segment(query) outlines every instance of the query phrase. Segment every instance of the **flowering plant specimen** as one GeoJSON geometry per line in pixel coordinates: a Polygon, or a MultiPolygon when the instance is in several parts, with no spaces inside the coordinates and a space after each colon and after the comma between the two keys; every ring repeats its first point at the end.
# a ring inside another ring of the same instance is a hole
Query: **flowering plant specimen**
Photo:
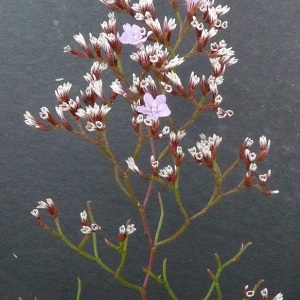
{"type": "MultiPolygon", "coordinates": [[[[216,134],[208,136],[200,132],[200,139],[186,149],[183,143],[184,139],[202,113],[213,111],[217,120],[233,116],[233,110],[221,108],[222,98],[218,88],[224,81],[225,70],[232,65],[237,63],[234,52],[223,39],[214,43],[211,39],[228,27],[228,22],[221,19],[229,10],[228,6],[215,5],[214,0],[186,0],[181,3],[177,0],[164,0],[171,5],[175,18],[166,18],[162,21],[155,17],[160,1],[155,6],[152,0],[141,0],[137,3],[133,3],[129,0],[99,0],[112,12],[108,14],[109,20],[101,24],[103,30],[98,37],[89,34],[89,46],[81,33],[73,37],[81,45],[82,51],[74,50],[68,45],[63,50],[76,56],[91,59],[93,63],[89,72],[84,77],[89,87],[73,100],[69,97],[71,86],[70,82],[59,86],[55,92],[58,104],[55,108],[58,118],[45,107],[41,108],[40,116],[44,121],[39,121],[27,111],[25,115],[25,123],[40,130],[66,130],[81,137],[98,147],[110,162],[115,173],[116,183],[140,214],[140,223],[137,227],[129,220],[123,225],[119,226],[119,232],[116,236],[117,243],[106,238],[105,243],[114,251],[118,252],[121,258],[117,269],[111,267],[102,260],[97,250],[97,236],[104,231],[105,224],[97,225],[89,201],[86,209],[80,213],[83,238],[77,247],[63,233],[58,216],[58,210],[52,199],[38,202],[38,206],[31,213],[42,228],[58,237],[72,249],[84,257],[93,261],[118,280],[121,284],[138,292],[142,299],[148,299],[148,286],[153,278],[166,289],[171,299],[178,299],[176,295],[176,285],[168,281],[166,267],[167,259],[162,261],[162,274],[154,272],[156,252],[165,245],[173,242],[185,232],[191,222],[207,213],[225,197],[249,188],[253,188],[266,195],[275,194],[279,191],[267,189],[271,173],[259,174],[257,168],[267,157],[270,147],[270,141],[265,136],[259,137],[260,149],[258,155],[250,149],[254,141],[247,136],[237,151],[237,158],[223,171],[216,160],[222,138],[216,134]],[[194,161],[200,173],[203,167],[213,174],[214,188],[205,205],[192,212],[186,208],[184,198],[189,196],[181,193],[182,182],[189,181],[180,172],[186,161],[194,161]],[[135,147],[130,157],[123,157],[120,161],[111,149],[108,136],[107,123],[111,111],[118,110],[118,101],[126,101],[132,113],[123,112],[122,116],[135,133],[135,147]],[[135,283],[128,281],[122,273],[128,253],[127,247],[133,233],[142,229],[145,233],[150,260],[142,268],[144,277],[142,283],[135,283]],[[183,224],[166,238],[161,238],[165,216],[164,204],[165,198],[174,198],[183,224]],[[198,55],[207,57],[212,67],[212,74],[205,76],[192,71],[187,80],[180,75],[188,61],[198,55]],[[152,233],[146,205],[156,197],[159,203],[157,230],[152,233]],[[227,176],[236,170],[239,165],[243,165],[244,173],[238,184],[230,188],[224,188],[223,183],[227,176]],[[138,197],[131,179],[134,176],[146,182],[148,186],[142,199],[138,197]],[[56,225],[55,230],[46,225],[40,214],[39,209],[46,209],[52,216],[56,225]],[[131,73],[122,64],[129,58],[139,67],[140,74],[131,73]],[[132,23],[118,24],[115,14],[122,12],[132,17],[132,23]],[[192,114],[173,119],[174,111],[182,109],[182,105],[191,108],[192,114]],[[115,80],[110,83],[110,89],[104,89],[105,73],[108,69],[114,74],[115,80]],[[179,55],[179,47],[184,44],[191,46],[184,55],[179,55]],[[92,236],[93,254],[86,250],[86,244],[92,236]],[[180,108],[172,103],[174,97],[182,99],[180,108]],[[134,52],[128,57],[122,50],[129,49],[134,52]],[[189,36],[191,31],[195,37],[191,44],[189,36]],[[146,145],[150,145],[150,152],[146,150],[146,145]],[[155,188],[159,192],[154,195],[155,188]]],[[[208,270],[212,283],[203,299],[211,299],[215,292],[219,300],[223,297],[219,279],[223,269],[237,261],[251,243],[242,244],[238,252],[224,264],[216,253],[217,271],[208,270]]],[[[262,280],[250,291],[247,285],[239,295],[245,299],[253,297],[263,281],[262,280]]],[[[264,288],[261,292],[263,299],[268,299],[268,290],[264,288]]],[[[274,299],[284,299],[280,292],[274,299]]],[[[81,298],[79,287],[77,299],[81,298]]]]}

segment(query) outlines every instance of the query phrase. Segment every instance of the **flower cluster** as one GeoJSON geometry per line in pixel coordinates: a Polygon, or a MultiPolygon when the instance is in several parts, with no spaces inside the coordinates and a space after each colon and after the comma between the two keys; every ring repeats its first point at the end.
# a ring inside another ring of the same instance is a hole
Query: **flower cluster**
{"type": "Polygon", "coordinates": [[[118,238],[120,242],[124,241],[127,237],[127,236],[132,234],[132,233],[136,231],[136,227],[135,229],[134,224],[130,224],[125,227],[125,225],[122,225],[119,229],[119,233],[118,238]]]}
{"type": "Polygon", "coordinates": [[[40,201],[39,200],[38,205],[31,213],[36,219],[38,222],[39,224],[41,219],[40,218],[38,209],[45,209],[51,214],[54,219],[56,219],[58,215],[57,207],[54,204],[52,199],[48,198],[45,203],[45,201],[40,201]]]}
{"type": "Polygon", "coordinates": [[[97,232],[101,230],[101,227],[97,224],[95,223],[89,224],[86,211],[84,211],[80,213],[81,223],[82,226],[81,231],[84,234],[89,234],[95,232],[97,232]]]}
{"type": "Polygon", "coordinates": [[[270,141],[264,136],[260,136],[260,150],[257,156],[255,152],[251,152],[249,148],[253,144],[253,140],[247,137],[241,147],[240,152],[240,159],[244,160],[246,168],[246,173],[244,178],[246,187],[255,187],[262,191],[264,194],[269,195],[276,194],[280,191],[276,190],[265,190],[264,188],[270,180],[271,174],[271,170],[268,170],[268,173],[259,175],[258,176],[256,172],[257,168],[257,164],[262,162],[267,156],[269,151],[270,145],[270,141]],[[254,183],[254,180],[257,176],[260,182],[257,184],[254,183]]]}
{"type": "Polygon", "coordinates": [[[200,136],[201,140],[196,144],[197,148],[195,147],[188,149],[193,159],[199,164],[207,167],[212,168],[214,162],[216,158],[217,150],[219,145],[222,140],[222,137],[220,137],[215,134],[211,137],[207,138],[204,134],[200,134],[200,136]]]}
{"type": "MultiPolygon", "coordinates": [[[[206,51],[213,68],[213,74],[207,78],[203,75],[201,79],[192,71],[187,91],[182,84],[179,76],[174,70],[186,60],[175,55],[170,59],[170,53],[167,48],[163,49],[164,44],[169,44],[172,32],[176,29],[177,25],[174,19],[164,19],[163,26],[156,17],[156,10],[151,0],[147,0],[131,6],[131,2],[115,1],[101,1],[109,8],[116,11],[122,11],[130,14],[152,30],[147,30],[143,27],[128,23],[123,25],[124,32],[120,35],[117,29],[117,22],[113,13],[108,14],[109,20],[101,24],[103,31],[98,37],[90,36],[90,47],[81,33],[74,36],[84,52],[73,50],[70,46],[66,46],[64,50],[77,56],[100,60],[94,63],[90,72],[84,76],[89,85],[85,92],[81,92],[81,99],[87,107],[83,109],[79,96],[74,100],[69,98],[71,83],[63,83],[55,92],[59,105],[56,110],[61,122],[60,124],[46,107],[41,108],[40,117],[48,121],[50,125],[44,124],[38,121],[28,112],[24,115],[26,124],[41,130],[49,130],[57,128],[63,128],[75,132],[63,112],[68,112],[77,120],[81,118],[87,119],[86,127],[87,131],[104,131],[106,126],[103,119],[111,108],[111,104],[114,100],[117,94],[121,94],[127,99],[133,99],[137,97],[143,100],[143,104],[137,111],[147,114],[146,120],[154,120],[160,117],[170,116],[170,111],[167,105],[165,96],[157,93],[156,87],[150,93],[141,86],[137,86],[135,74],[130,93],[124,91],[119,80],[120,73],[117,80],[111,84],[112,92],[108,101],[105,97],[102,86],[101,73],[109,67],[118,69],[118,58],[121,53],[122,45],[129,44],[137,47],[138,51],[130,56],[133,60],[139,62],[144,71],[151,70],[159,75],[160,84],[166,92],[189,99],[195,99],[194,90],[199,84],[203,96],[210,92],[212,96],[209,105],[204,108],[216,109],[218,118],[230,117],[234,113],[230,110],[224,110],[219,107],[222,98],[218,91],[218,86],[223,82],[225,69],[229,66],[236,63],[237,59],[233,57],[234,53],[231,47],[227,48],[225,41],[211,43],[210,50],[206,51]],[[157,42],[145,44],[151,38],[157,42]],[[98,97],[101,103],[101,107],[96,102],[98,97]],[[175,84],[176,91],[170,84],[175,84]]],[[[220,17],[230,11],[228,6],[214,6],[212,1],[186,1],[187,16],[197,36],[197,46],[190,51],[185,57],[189,57],[203,51],[209,40],[217,34],[218,30],[227,28],[227,22],[220,21],[220,17]],[[196,16],[198,11],[203,14],[200,24],[196,16]]],[[[149,83],[149,77],[152,85],[155,83],[149,74],[148,79],[144,78],[140,83],[146,87],[149,83]]],[[[155,123],[153,132],[158,129],[155,123]]],[[[134,123],[139,125],[139,119],[134,123]]]]}

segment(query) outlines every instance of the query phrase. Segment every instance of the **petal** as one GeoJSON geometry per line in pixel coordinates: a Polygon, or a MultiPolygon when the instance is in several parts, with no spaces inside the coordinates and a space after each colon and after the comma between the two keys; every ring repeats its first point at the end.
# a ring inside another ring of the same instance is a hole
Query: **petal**
{"type": "Polygon", "coordinates": [[[145,93],[145,94],[143,98],[146,107],[151,110],[151,109],[153,106],[153,101],[155,101],[150,93],[145,93]]]}
{"type": "Polygon", "coordinates": [[[131,30],[134,35],[140,38],[141,36],[141,28],[137,25],[134,24],[134,26],[133,24],[131,30]]]}
{"type": "Polygon", "coordinates": [[[166,103],[166,96],[162,94],[163,95],[158,95],[154,101],[156,102],[156,106],[158,106],[163,103],[166,103]]]}
{"type": "Polygon", "coordinates": [[[128,23],[127,23],[123,25],[123,28],[124,32],[128,32],[129,30],[129,33],[132,29],[132,26],[128,23]]]}
{"type": "Polygon", "coordinates": [[[158,115],[156,114],[149,114],[146,116],[146,120],[157,120],[158,119],[158,115]]]}
{"type": "Polygon", "coordinates": [[[171,113],[170,109],[168,108],[167,104],[163,103],[164,104],[160,104],[158,107],[158,111],[157,113],[159,117],[166,117],[170,115],[171,113]]]}
{"type": "Polygon", "coordinates": [[[139,113],[145,114],[149,115],[147,114],[152,114],[151,108],[148,108],[144,106],[137,106],[136,109],[139,113]]]}

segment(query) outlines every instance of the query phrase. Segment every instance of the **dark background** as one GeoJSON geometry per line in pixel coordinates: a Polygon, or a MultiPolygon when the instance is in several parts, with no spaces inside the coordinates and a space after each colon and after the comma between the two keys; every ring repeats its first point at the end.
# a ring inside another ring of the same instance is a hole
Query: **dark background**
{"type": "MultiPolygon", "coordinates": [[[[86,201],[91,199],[96,219],[103,229],[99,236],[99,246],[102,259],[113,264],[118,258],[104,243],[104,237],[116,241],[119,226],[130,218],[138,229],[130,239],[129,262],[125,277],[140,284],[141,266],[146,266],[148,251],[137,213],[132,205],[115,186],[110,165],[94,146],[66,132],[41,132],[25,125],[23,115],[27,109],[37,116],[41,106],[46,106],[54,112],[56,102],[54,91],[60,83],[54,80],[61,77],[73,84],[71,95],[72,99],[86,86],[82,76],[90,69],[91,61],[77,58],[62,52],[63,47],[69,44],[73,47],[78,47],[72,36],[80,32],[88,39],[89,31],[96,35],[100,30],[100,23],[107,19],[107,11],[99,1],[65,0],[32,1],[2,0],[0,4],[0,89],[1,93],[0,108],[1,129],[0,134],[0,189],[1,193],[0,286],[1,299],[9,300],[21,298],[28,300],[75,299],[78,277],[82,278],[83,286],[82,299],[140,299],[138,294],[121,286],[97,266],[74,253],[59,241],[38,227],[30,213],[38,201],[51,197],[59,207],[61,223],[67,236],[76,243],[81,239],[79,212],[84,211],[86,201]]],[[[236,253],[242,242],[252,241],[253,245],[245,252],[240,262],[225,270],[221,282],[225,300],[241,299],[245,284],[252,286],[262,277],[272,297],[282,291],[285,300],[300,300],[299,137],[299,68],[300,48],[299,19],[300,5],[297,0],[282,1],[278,0],[250,0],[238,1],[228,0],[221,5],[229,4],[231,11],[222,18],[229,21],[229,28],[216,37],[223,39],[236,51],[239,62],[228,69],[220,89],[224,103],[222,107],[234,110],[235,114],[231,119],[218,120],[214,113],[206,112],[195,125],[195,129],[184,140],[185,149],[194,145],[200,132],[211,136],[214,132],[223,137],[219,152],[220,165],[225,166],[232,162],[245,137],[249,136],[255,140],[253,148],[257,150],[259,137],[265,135],[271,139],[271,151],[259,173],[272,169],[271,188],[280,190],[280,194],[268,198],[255,191],[244,192],[225,199],[203,218],[196,220],[179,240],[160,250],[156,259],[156,272],[160,273],[160,262],[167,256],[169,281],[179,299],[203,299],[211,281],[205,269],[217,270],[213,255],[216,251],[224,261],[236,253]]],[[[190,169],[183,170],[189,178],[182,191],[189,194],[185,201],[191,212],[205,204],[211,187],[203,180],[208,173],[189,162],[190,169]]],[[[128,123],[122,106],[112,114],[110,135],[119,158],[124,160],[132,154],[132,131],[124,132],[124,126],[128,123]]],[[[163,231],[166,236],[177,228],[181,221],[166,194],[164,200],[168,209],[163,231]]],[[[150,286],[149,299],[168,299],[165,293],[153,280],[150,286]]],[[[153,197],[148,214],[156,225],[157,200],[153,197]]],[[[155,1],[161,5],[159,16],[167,15],[168,1],[155,1]]],[[[207,69],[192,65],[186,74],[193,68],[198,75],[207,74],[207,69]]],[[[178,115],[186,116],[184,107],[177,110],[178,115]]],[[[43,215],[49,226],[53,220],[43,215]]]]}

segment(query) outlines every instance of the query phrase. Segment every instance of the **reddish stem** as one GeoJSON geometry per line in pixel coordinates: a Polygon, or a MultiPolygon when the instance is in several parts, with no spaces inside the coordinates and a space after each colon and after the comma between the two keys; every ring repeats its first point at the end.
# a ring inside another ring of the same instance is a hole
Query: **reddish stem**
{"type": "MultiPolygon", "coordinates": [[[[154,245],[151,249],[151,252],[148,266],[148,270],[151,271],[153,267],[154,262],[154,258],[156,251],[157,248],[154,245]]],[[[143,289],[146,290],[150,277],[149,274],[146,274],[145,279],[143,285],[143,289]]]]}
{"type": "Polygon", "coordinates": [[[149,185],[146,196],[144,200],[143,207],[145,211],[145,209],[151,194],[153,188],[154,182],[152,179],[149,184],[149,185]]]}

